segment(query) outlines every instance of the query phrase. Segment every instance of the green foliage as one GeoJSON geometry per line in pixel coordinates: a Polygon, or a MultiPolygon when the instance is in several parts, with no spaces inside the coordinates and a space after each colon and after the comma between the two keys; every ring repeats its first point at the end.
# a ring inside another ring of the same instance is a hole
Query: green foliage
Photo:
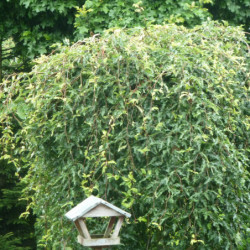
{"type": "Polygon", "coordinates": [[[117,0],[113,1],[87,0],[81,8],[77,7],[78,12],[76,16],[75,27],[76,25],[76,38],[81,39],[95,33],[102,33],[105,29],[113,27],[123,27],[146,26],[147,22],[156,24],[171,23],[176,23],[183,24],[190,27],[198,24],[210,17],[216,20],[223,20],[227,21],[232,25],[244,25],[245,30],[249,32],[250,14],[249,10],[250,4],[249,0],[198,0],[194,1],[190,0],[184,0],[178,1],[170,0],[166,1],[132,0],[127,1],[117,0]]]}
{"type": "MultiPolygon", "coordinates": [[[[73,34],[73,24],[75,12],[75,6],[83,4],[84,0],[53,1],[19,0],[21,1],[7,0],[0,0],[0,81],[1,84],[2,77],[14,72],[26,71],[32,67],[31,59],[40,54],[49,52],[51,50],[50,45],[56,42],[61,41],[66,37],[72,38],[73,34]]],[[[19,154],[21,145],[15,141],[15,135],[20,128],[20,122],[19,118],[11,116],[3,119],[0,125],[0,164],[1,168],[0,173],[0,211],[1,217],[0,234],[3,238],[0,239],[2,243],[6,242],[15,246],[29,247],[34,249],[34,218],[30,217],[27,219],[19,218],[20,214],[24,212],[27,204],[25,201],[20,201],[22,187],[19,182],[25,171],[23,169],[26,163],[22,162],[19,154]],[[9,237],[9,232],[13,232],[13,237],[9,237]],[[14,176],[17,170],[20,176],[14,176]],[[21,245],[16,245],[18,241],[21,245]],[[19,148],[18,153],[16,147],[19,148]],[[20,163],[22,167],[20,171],[20,163]]],[[[8,245],[4,246],[0,244],[0,249],[13,249],[8,245]]],[[[22,107],[15,107],[15,109],[20,115],[22,111],[22,107]]],[[[3,90],[0,84],[0,99],[3,97],[3,90]]],[[[0,102],[0,107],[4,104],[0,102]]]]}
{"type": "Polygon", "coordinates": [[[68,47],[57,45],[58,54],[43,56],[36,60],[36,64],[31,73],[22,75],[4,83],[0,109],[1,122],[12,114],[19,120],[22,128],[15,138],[22,141],[21,152],[31,166],[23,181],[28,184],[24,195],[37,216],[36,230],[39,237],[39,248],[60,249],[67,247],[82,249],[75,241],[77,232],[64,217],[64,213],[90,194],[97,195],[132,213],[132,217],[121,231],[123,245],[117,249],[235,249],[246,249],[249,227],[249,133],[248,68],[246,40],[241,28],[225,27],[211,21],[193,29],[188,29],[174,25],[154,26],[124,30],[120,29],[107,31],[101,38],[93,37],[68,47]]]}
{"type": "Polygon", "coordinates": [[[46,52],[50,44],[62,39],[66,36],[72,34],[72,24],[74,20],[74,7],[84,2],[75,0],[65,1],[60,0],[54,1],[49,1],[47,0],[39,2],[35,0],[23,0],[19,1],[7,0],[3,0],[0,4],[0,9],[4,15],[1,15],[0,36],[0,41],[13,37],[15,42],[18,43],[14,51],[22,55],[28,54],[28,56],[33,57],[38,53],[41,54],[46,52]]]}
{"type": "MultiPolygon", "coordinates": [[[[1,69],[1,61],[11,59],[18,57],[21,61],[21,65],[26,67],[26,71],[32,58],[36,56],[50,51],[50,45],[56,42],[61,41],[66,37],[70,39],[73,35],[73,26],[75,11],[76,13],[75,6],[79,6],[83,4],[85,0],[66,0],[68,1],[60,0],[53,1],[45,0],[41,1],[33,0],[22,0],[18,1],[12,0],[0,0],[0,7],[1,14],[0,19],[0,54],[3,52],[2,60],[0,56],[0,71],[1,69]],[[11,37],[14,42],[14,46],[8,51],[2,51],[1,44],[6,40],[10,39],[11,37]]],[[[11,73],[14,71],[12,67],[8,67],[8,65],[4,65],[11,73]]]]}
{"type": "MultiPolygon", "coordinates": [[[[26,219],[24,218],[20,218],[21,213],[25,212],[26,207],[27,203],[24,201],[19,201],[22,193],[23,185],[20,185],[18,178],[15,175],[16,169],[5,161],[0,159],[1,168],[0,173],[0,222],[1,220],[0,229],[0,249],[6,250],[15,249],[35,249],[34,224],[34,218],[30,217],[26,219]]],[[[8,154],[3,154],[3,158],[8,158],[8,154]]]]}
{"type": "Polygon", "coordinates": [[[250,1],[248,0],[236,0],[238,1],[232,0],[213,0],[213,5],[208,7],[214,18],[218,20],[227,20],[230,24],[237,25],[244,25],[245,30],[249,32],[250,30],[250,25],[249,27],[250,21],[250,10],[249,12],[250,5],[250,1]]]}
{"type": "Polygon", "coordinates": [[[15,46],[15,44],[12,38],[10,38],[2,42],[2,60],[2,76],[8,76],[8,75],[13,73],[14,72],[16,73],[25,71],[27,64],[26,66],[22,58],[23,57],[16,56],[16,57],[12,54],[12,50],[15,46]]]}
{"type": "Polygon", "coordinates": [[[0,249],[5,250],[16,250],[16,249],[18,250],[23,249],[21,248],[16,245],[20,244],[20,240],[18,239],[12,239],[10,238],[14,235],[11,233],[7,233],[9,234],[1,235],[0,236],[0,249]]]}
{"type": "Polygon", "coordinates": [[[144,1],[132,0],[127,1],[119,0],[110,1],[104,0],[105,1],[95,0],[87,0],[82,8],[77,8],[78,12],[75,23],[77,36],[79,38],[85,37],[92,33],[102,33],[104,29],[115,27],[124,27],[145,26],[145,24],[149,22],[151,23],[162,24],[165,22],[183,23],[189,26],[192,25],[199,24],[210,16],[206,8],[203,8],[204,4],[212,3],[212,0],[199,0],[194,1],[188,0],[173,1],[175,0],[162,1],[158,1],[142,0],[144,1]]]}
{"type": "MultiPolygon", "coordinates": [[[[34,216],[30,216],[27,218],[20,218],[20,215],[26,211],[27,202],[25,200],[21,200],[22,190],[25,187],[20,182],[21,178],[27,172],[25,168],[25,159],[20,157],[20,153],[22,152],[22,146],[19,140],[16,140],[16,135],[15,135],[20,128],[20,120],[16,117],[14,113],[10,114],[5,114],[0,112],[1,121],[0,124],[0,167],[0,249],[8,250],[11,249],[35,249],[34,224],[34,216]],[[22,168],[19,167],[21,163],[22,168]]],[[[5,90],[3,89],[3,85],[0,84],[0,100],[1,98],[0,107],[1,105],[0,111],[7,103],[9,98],[12,98],[11,93],[7,96],[4,95],[5,90]],[[6,101],[2,102],[3,98],[6,101]]]]}

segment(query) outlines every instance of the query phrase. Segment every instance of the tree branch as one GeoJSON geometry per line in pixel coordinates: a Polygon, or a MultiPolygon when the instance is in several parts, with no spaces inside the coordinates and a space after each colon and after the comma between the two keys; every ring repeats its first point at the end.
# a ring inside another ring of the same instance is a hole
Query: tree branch
{"type": "Polygon", "coordinates": [[[8,48],[2,49],[2,53],[4,51],[10,50],[16,48],[14,47],[10,47],[12,48],[8,48]]]}

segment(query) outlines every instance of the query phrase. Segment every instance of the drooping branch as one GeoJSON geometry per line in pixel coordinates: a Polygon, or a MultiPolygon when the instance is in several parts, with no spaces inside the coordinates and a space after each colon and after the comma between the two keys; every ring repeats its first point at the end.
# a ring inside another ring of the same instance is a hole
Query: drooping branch
{"type": "Polygon", "coordinates": [[[12,54],[8,54],[10,55],[5,56],[7,55],[2,55],[2,59],[1,57],[2,61],[4,60],[11,59],[15,56],[12,54]]]}
{"type": "Polygon", "coordinates": [[[2,48],[2,52],[5,51],[11,50],[15,48],[16,47],[12,47],[3,49],[2,48]]]}

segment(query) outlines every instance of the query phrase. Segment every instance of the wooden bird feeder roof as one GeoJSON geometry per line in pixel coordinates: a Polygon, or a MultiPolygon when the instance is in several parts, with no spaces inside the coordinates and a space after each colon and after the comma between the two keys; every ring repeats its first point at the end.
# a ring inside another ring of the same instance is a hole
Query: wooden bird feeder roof
{"type": "Polygon", "coordinates": [[[123,210],[115,206],[100,198],[94,196],[90,196],[90,197],[86,199],[73,208],[68,212],[65,215],[69,220],[74,221],[81,217],[91,217],[116,216],[120,216],[131,217],[131,214],[130,214],[123,210]]]}

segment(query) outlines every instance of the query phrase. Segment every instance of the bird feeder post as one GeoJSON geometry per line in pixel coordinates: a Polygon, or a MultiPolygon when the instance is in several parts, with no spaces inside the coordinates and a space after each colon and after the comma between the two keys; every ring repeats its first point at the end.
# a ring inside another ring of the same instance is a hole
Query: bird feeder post
{"type": "Polygon", "coordinates": [[[104,247],[115,245],[120,245],[120,240],[119,233],[123,222],[125,217],[130,217],[130,214],[115,206],[109,203],[102,199],[98,198],[94,196],[90,196],[90,197],[83,201],[64,215],[73,222],[74,222],[79,233],[78,238],[78,243],[84,246],[89,247],[95,250],[100,250],[104,247]],[[86,218],[94,218],[96,217],[110,217],[108,225],[104,234],[100,235],[91,235],[88,230],[86,222],[86,218]],[[115,224],[117,217],[118,219],[116,225],[115,224]]]}

